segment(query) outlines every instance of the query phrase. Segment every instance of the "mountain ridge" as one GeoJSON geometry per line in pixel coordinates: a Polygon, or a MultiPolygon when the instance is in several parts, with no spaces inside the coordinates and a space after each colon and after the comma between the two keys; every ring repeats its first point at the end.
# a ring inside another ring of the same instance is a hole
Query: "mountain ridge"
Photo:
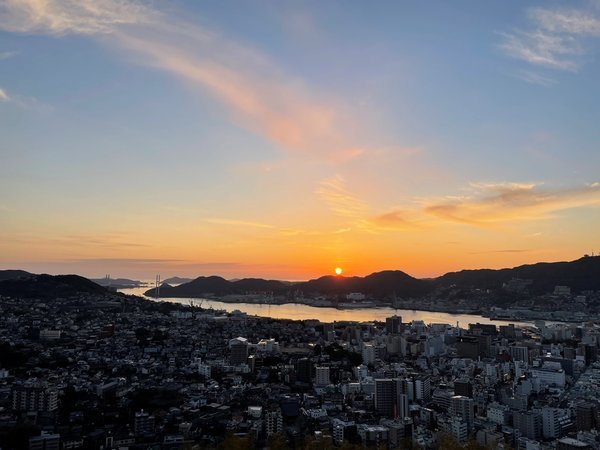
{"type": "MultiPolygon", "coordinates": [[[[573,261],[543,262],[500,269],[467,269],[447,273],[436,278],[418,279],[400,270],[385,270],[362,277],[356,276],[349,277],[328,275],[302,282],[294,282],[256,278],[229,280],[219,276],[200,276],[187,283],[176,286],[163,284],[160,289],[160,297],[202,297],[208,294],[219,296],[235,294],[295,295],[296,290],[308,295],[342,296],[352,292],[360,292],[375,298],[419,298],[436,293],[440,294],[445,289],[502,291],[504,285],[515,278],[529,280],[526,293],[537,294],[553,292],[554,286],[563,285],[570,287],[573,293],[589,291],[600,291],[600,256],[585,256],[573,261]]],[[[80,293],[106,293],[106,289],[86,278],[75,275],[38,275],[20,270],[0,270],[0,295],[13,296],[25,296],[45,298],[73,295],[80,293]]],[[[155,288],[146,291],[145,295],[156,296],[155,288]]]]}
{"type": "MultiPolygon", "coordinates": [[[[291,291],[301,291],[312,294],[340,295],[352,292],[358,292],[377,297],[421,297],[443,288],[478,289],[493,289],[501,290],[504,284],[515,278],[531,280],[531,293],[551,292],[556,285],[567,285],[577,292],[588,290],[600,290],[600,256],[585,256],[574,261],[542,262],[501,269],[467,269],[447,273],[436,278],[420,279],[411,276],[400,270],[386,270],[373,273],[364,277],[355,276],[349,277],[328,275],[302,282],[285,282],[277,280],[265,280],[258,278],[247,278],[231,282],[219,276],[201,276],[188,283],[173,287],[161,288],[161,296],[192,297],[210,293],[215,295],[236,294],[260,291],[281,294],[291,291]]],[[[144,295],[153,296],[155,289],[149,289],[144,295]]]]}
{"type": "Polygon", "coordinates": [[[106,294],[108,291],[103,287],[95,283],[84,277],[77,275],[67,275],[29,274],[29,276],[18,276],[11,278],[2,279],[0,282],[0,295],[9,297],[32,298],[49,299],[63,297],[69,297],[81,294],[106,294]]]}

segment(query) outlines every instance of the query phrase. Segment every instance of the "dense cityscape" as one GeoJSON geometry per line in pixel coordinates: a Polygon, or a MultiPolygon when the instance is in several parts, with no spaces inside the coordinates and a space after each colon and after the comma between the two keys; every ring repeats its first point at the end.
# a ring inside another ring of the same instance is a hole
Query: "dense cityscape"
{"type": "Polygon", "coordinates": [[[0,298],[0,444],[2,448],[56,449],[237,448],[433,448],[554,449],[600,449],[600,437],[595,429],[600,419],[600,364],[597,360],[599,329],[592,323],[548,323],[496,325],[473,323],[466,329],[443,323],[405,322],[396,314],[381,322],[333,322],[279,320],[145,299],[107,291],[53,299],[0,298]]]}

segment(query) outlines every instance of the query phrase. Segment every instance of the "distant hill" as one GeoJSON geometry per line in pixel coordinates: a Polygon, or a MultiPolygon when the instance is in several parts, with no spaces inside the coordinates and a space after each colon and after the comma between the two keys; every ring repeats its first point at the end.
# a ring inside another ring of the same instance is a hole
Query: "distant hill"
{"type": "MultiPolygon", "coordinates": [[[[219,276],[200,277],[190,282],[177,286],[161,286],[160,296],[165,297],[201,297],[207,293],[211,293],[216,295],[239,294],[250,292],[272,292],[276,294],[283,294],[291,290],[299,290],[309,293],[333,295],[338,294],[342,295],[351,292],[361,292],[378,296],[383,296],[395,293],[399,296],[421,296],[434,289],[431,283],[416,279],[400,271],[386,271],[372,274],[366,277],[354,277],[326,276],[305,282],[292,283],[275,280],[267,280],[256,278],[247,278],[234,281],[229,281],[219,276]]],[[[155,289],[149,289],[144,295],[155,296],[155,289]]]]}
{"type": "MultiPolygon", "coordinates": [[[[401,271],[384,271],[361,277],[326,276],[304,282],[293,283],[284,281],[255,278],[228,280],[218,276],[202,276],[188,282],[175,286],[165,283],[160,287],[160,297],[202,297],[207,294],[222,295],[266,292],[281,295],[298,290],[306,294],[343,295],[352,292],[360,292],[380,299],[385,297],[418,298],[431,293],[437,289],[457,288],[462,289],[481,289],[500,290],[503,284],[514,278],[531,280],[529,291],[534,294],[551,293],[556,285],[567,285],[576,293],[587,290],[600,290],[600,256],[587,256],[571,262],[540,263],[496,270],[489,269],[469,270],[448,273],[437,278],[429,279],[417,279],[401,271]]],[[[105,288],[85,278],[75,275],[36,275],[20,270],[1,270],[0,275],[0,295],[16,297],[47,298],[72,296],[81,293],[93,293],[100,294],[108,292],[105,288]]],[[[149,296],[156,296],[154,287],[144,293],[149,296]]],[[[134,280],[118,279],[113,281],[137,282],[134,280]]],[[[168,280],[182,280],[174,277],[168,280]]]]}
{"type": "Polygon", "coordinates": [[[540,294],[553,291],[555,285],[565,285],[571,287],[572,291],[579,292],[585,290],[600,290],[600,256],[588,256],[569,262],[539,263],[497,270],[486,269],[472,270],[466,270],[448,273],[433,280],[436,286],[443,287],[455,286],[461,288],[500,289],[504,283],[514,278],[527,279],[532,280],[532,284],[529,290],[533,293],[540,294]]]}
{"type": "Polygon", "coordinates": [[[171,285],[175,284],[179,284],[188,283],[194,280],[190,278],[186,278],[175,276],[174,277],[168,278],[164,280],[164,283],[171,285]]]}
{"type": "Polygon", "coordinates": [[[0,282],[6,280],[16,279],[23,278],[27,278],[33,276],[31,273],[21,270],[0,270],[0,282]]]}
{"type": "Polygon", "coordinates": [[[89,280],[104,287],[116,287],[114,288],[136,287],[143,286],[145,283],[141,281],[128,279],[124,278],[102,278],[98,279],[91,279],[89,280]]]}
{"type": "MultiPolygon", "coordinates": [[[[178,286],[162,285],[160,289],[160,297],[201,297],[207,294],[223,295],[239,293],[254,292],[270,292],[281,293],[289,290],[289,285],[280,281],[248,278],[235,281],[230,281],[218,276],[211,276],[207,277],[199,277],[187,283],[182,284],[178,286]]],[[[152,296],[156,296],[155,291],[155,287],[145,292],[145,295],[152,296]]]]}
{"type": "Polygon", "coordinates": [[[30,275],[18,278],[6,279],[0,282],[0,295],[19,298],[31,298],[48,299],[73,296],[79,294],[104,294],[108,291],[99,285],[83,277],[76,275],[59,275],[55,276],[43,274],[39,275],[28,274],[30,275]]]}
{"type": "MultiPolygon", "coordinates": [[[[162,297],[201,297],[208,293],[219,295],[252,292],[272,292],[276,294],[284,294],[292,290],[299,290],[309,294],[342,295],[352,292],[359,292],[379,298],[393,296],[419,298],[432,292],[437,288],[484,289],[500,290],[503,284],[514,278],[532,279],[530,291],[537,294],[552,292],[555,285],[567,285],[575,292],[586,290],[600,290],[600,257],[584,257],[578,260],[569,262],[541,263],[497,270],[490,269],[468,270],[448,273],[437,278],[417,279],[401,271],[393,270],[378,272],[362,277],[325,276],[305,282],[292,283],[275,280],[251,278],[230,281],[218,276],[200,277],[178,286],[163,286],[160,293],[162,297]]],[[[154,289],[149,289],[145,294],[151,296],[155,295],[154,289]]]]}
{"type": "Polygon", "coordinates": [[[378,297],[382,297],[395,294],[400,297],[417,297],[425,295],[433,289],[432,283],[426,281],[417,279],[401,271],[390,271],[392,270],[374,273],[365,277],[354,277],[326,276],[305,282],[296,284],[294,288],[306,292],[328,294],[346,294],[352,292],[360,292],[378,297]]]}

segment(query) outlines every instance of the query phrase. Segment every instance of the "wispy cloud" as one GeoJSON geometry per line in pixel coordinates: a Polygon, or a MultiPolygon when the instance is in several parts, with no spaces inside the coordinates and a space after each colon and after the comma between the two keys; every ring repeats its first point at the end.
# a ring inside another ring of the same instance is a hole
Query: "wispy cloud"
{"type": "Polygon", "coordinates": [[[140,2],[125,0],[4,0],[0,5],[0,28],[6,31],[25,33],[46,33],[60,35],[72,33],[83,34],[110,33],[119,25],[149,22],[156,13],[140,2]]]}
{"type": "Polygon", "coordinates": [[[581,46],[573,36],[562,36],[540,30],[531,32],[521,31],[510,33],[503,33],[504,40],[500,46],[508,56],[523,60],[531,64],[544,66],[557,69],[574,71],[578,69],[580,63],[573,57],[582,54],[581,46]]]}
{"type": "Polygon", "coordinates": [[[100,233],[96,234],[83,234],[61,235],[47,236],[23,234],[16,234],[3,236],[0,234],[0,239],[9,245],[14,242],[38,246],[51,245],[67,248],[95,247],[116,248],[127,248],[150,247],[150,244],[134,239],[134,235],[129,233],[100,233]]]}
{"type": "Polygon", "coordinates": [[[226,37],[216,29],[188,23],[169,14],[161,14],[144,3],[133,0],[8,0],[1,8],[0,28],[6,31],[60,35],[71,33],[106,36],[106,40],[127,52],[128,59],[171,73],[192,85],[208,91],[225,107],[234,123],[259,135],[276,145],[281,151],[300,152],[313,158],[335,162],[345,162],[365,154],[366,150],[353,135],[359,121],[347,116],[342,101],[330,99],[326,93],[312,90],[301,80],[287,73],[260,51],[226,37]]]}
{"type": "Polygon", "coordinates": [[[25,109],[42,113],[52,111],[53,109],[51,106],[41,102],[35,98],[30,96],[25,96],[11,93],[10,97],[4,89],[0,88],[0,103],[9,103],[18,107],[22,109],[25,109]]]}
{"type": "Polygon", "coordinates": [[[176,259],[148,258],[79,258],[75,259],[69,259],[65,260],[66,262],[83,263],[93,263],[97,262],[108,263],[115,263],[138,264],[155,264],[172,263],[185,262],[184,260],[176,259]]]}
{"type": "Polygon", "coordinates": [[[600,206],[600,183],[593,183],[582,187],[563,189],[545,189],[534,183],[471,183],[468,195],[449,197],[438,199],[421,199],[422,206],[416,209],[406,208],[390,211],[374,218],[374,222],[383,226],[396,226],[402,228],[414,223],[434,226],[436,221],[451,222],[480,227],[488,227],[503,223],[533,221],[548,217],[553,213],[572,208],[600,206]]]}
{"type": "Polygon", "coordinates": [[[379,215],[371,219],[370,222],[376,227],[381,230],[406,230],[422,228],[427,225],[427,218],[423,215],[421,211],[408,208],[403,208],[401,209],[394,209],[388,212],[379,215]]]}
{"type": "Polygon", "coordinates": [[[551,213],[572,208],[600,205],[600,186],[596,183],[582,187],[558,190],[543,189],[533,184],[499,183],[501,184],[476,184],[472,186],[476,189],[476,195],[457,200],[428,204],[423,211],[445,220],[474,225],[484,226],[502,222],[536,220],[546,217],[551,213]]]}
{"type": "Polygon", "coordinates": [[[173,74],[194,85],[208,90],[226,107],[232,120],[237,124],[263,137],[281,149],[335,162],[344,162],[362,155],[365,150],[356,146],[350,137],[339,130],[348,129],[350,119],[345,117],[341,108],[325,95],[311,91],[302,81],[284,73],[278,66],[256,50],[239,45],[212,31],[194,28],[182,33],[178,27],[168,27],[153,33],[118,33],[119,44],[134,54],[145,56],[142,62],[173,74]]]}
{"type": "MultiPolygon", "coordinates": [[[[500,47],[508,56],[525,61],[530,64],[555,69],[571,71],[577,71],[582,65],[581,55],[585,53],[584,38],[591,38],[600,37],[600,17],[595,9],[588,9],[562,8],[558,9],[544,8],[533,8],[528,10],[527,17],[530,28],[501,33],[502,39],[500,47]]],[[[528,82],[536,82],[543,85],[545,81],[537,76],[524,76],[524,80],[528,82]]]]}
{"type": "Polygon", "coordinates": [[[529,11],[529,16],[544,29],[556,33],[566,33],[580,35],[600,36],[600,16],[595,15],[595,11],[591,10],[563,9],[554,10],[541,8],[534,8],[529,11]]]}
{"type": "Polygon", "coordinates": [[[19,54],[19,52],[15,51],[6,51],[4,52],[0,52],[0,61],[3,60],[5,60],[15,56],[19,54]]]}
{"type": "Polygon", "coordinates": [[[470,254],[475,254],[473,255],[481,254],[485,254],[506,253],[522,253],[529,252],[532,250],[528,249],[503,249],[499,250],[492,250],[484,251],[470,252],[470,254]]]}
{"type": "Polygon", "coordinates": [[[367,208],[367,204],[362,200],[358,198],[347,189],[345,181],[341,174],[320,182],[316,192],[329,206],[331,210],[339,216],[351,218],[362,218],[367,208]]]}
{"type": "Polygon", "coordinates": [[[263,223],[248,221],[232,219],[218,218],[208,218],[203,221],[213,224],[222,225],[238,226],[242,227],[265,228],[271,229],[276,227],[271,225],[263,223]]]}
{"type": "Polygon", "coordinates": [[[556,79],[528,70],[521,70],[514,73],[513,76],[524,81],[528,83],[546,87],[556,84],[556,79]]]}

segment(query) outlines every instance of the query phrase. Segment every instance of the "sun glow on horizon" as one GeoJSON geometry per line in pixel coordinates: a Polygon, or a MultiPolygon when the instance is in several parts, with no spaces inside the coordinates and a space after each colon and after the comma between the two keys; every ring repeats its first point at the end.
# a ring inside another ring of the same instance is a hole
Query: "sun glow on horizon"
{"type": "Polygon", "coordinates": [[[335,270],[334,269],[336,275],[340,275],[344,272],[343,271],[341,267],[336,267],[335,270]]]}

